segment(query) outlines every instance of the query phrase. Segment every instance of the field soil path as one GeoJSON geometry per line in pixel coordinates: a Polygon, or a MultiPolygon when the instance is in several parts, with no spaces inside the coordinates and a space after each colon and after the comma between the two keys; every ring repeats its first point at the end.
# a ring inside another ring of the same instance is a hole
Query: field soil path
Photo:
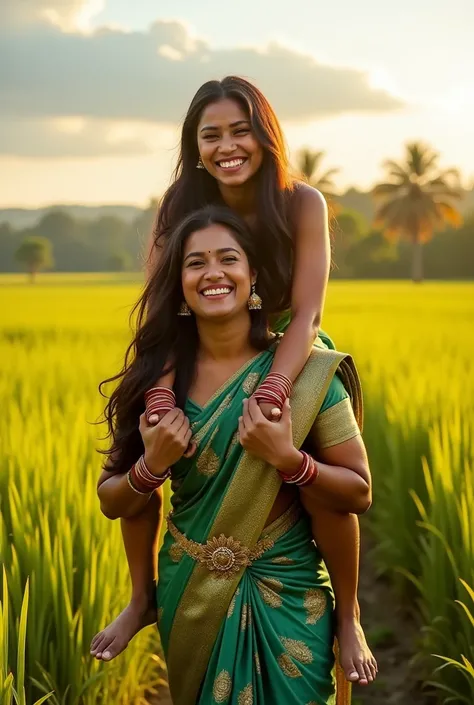
{"type": "Polygon", "coordinates": [[[402,608],[388,580],[378,578],[375,568],[371,560],[369,548],[373,541],[366,530],[362,535],[362,551],[359,595],[363,626],[379,667],[379,673],[375,682],[367,687],[353,687],[352,705],[419,705],[434,705],[434,701],[421,691],[421,684],[417,681],[414,670],[410,665],[419,631],[402,608]]]}

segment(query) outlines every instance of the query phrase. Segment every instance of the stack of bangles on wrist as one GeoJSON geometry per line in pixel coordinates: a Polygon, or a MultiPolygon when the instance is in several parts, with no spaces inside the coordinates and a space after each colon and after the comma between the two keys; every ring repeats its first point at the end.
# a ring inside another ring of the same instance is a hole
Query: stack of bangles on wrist
{"type": "Polygon", "coordinates": [[[291,394],[293,386],[291,380],[287,377],[278,373],[270,373],[259,387],[258,387],[253,396],[260,403],[267,403],[274,404],[277,409],[281,412],[285,401],[291,394]]]}
{"type": "Polygon", "coordinates": [[[302,463],[300,468],[294,475],[289,475],[282,470],[278,470],[279,475],[284,482],[288,484],[294,484],[300,487],[312,484],[315,482],[319,474],[319,469],[315,460],[310,455],[303,451],[299,451],[302,453],[303,457],[302,463]]]}
{"type": "Polygon", "coordinates": [[[176,407],[176,398],[174,393],[172,390],[165,387],[154,387],[145,393],[146,417],[148,421],[153,414],[157,414],[162,416],[176,407]]]}
{"type": "Polygon", "coordinates": [[[150,494],[162,485],[171,476],[171,470],[169,467],[164,474],[158,477],[153,475],[149,470],[142,455],[127,473],[127,480],[129,485],[136,493],[144,495],[150,494]]]}

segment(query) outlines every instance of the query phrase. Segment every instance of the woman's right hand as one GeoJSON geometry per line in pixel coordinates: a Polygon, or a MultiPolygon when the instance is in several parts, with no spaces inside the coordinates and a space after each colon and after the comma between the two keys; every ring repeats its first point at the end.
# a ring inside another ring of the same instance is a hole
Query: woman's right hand
{"type": "Polygon", "coordinates": [[[150,425],[147,421],[145,412],[140,417],[139,429],[145,448],[145,463],[152,474],[158,477],[164,474],[168,468],[181,459],[189,445],[192,434],[189,421],[181,409],[175,408],[167,413],[157,425],[150,425]]]}

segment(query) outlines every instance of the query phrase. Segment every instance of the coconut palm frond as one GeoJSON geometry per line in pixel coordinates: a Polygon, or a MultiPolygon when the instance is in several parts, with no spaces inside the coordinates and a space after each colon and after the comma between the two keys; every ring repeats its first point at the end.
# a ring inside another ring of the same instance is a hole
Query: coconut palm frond
{"type": "Polygon", "coordinates": [[[297,162],[297,167],[301,173],[312,186],[320,191],[327,199],[335,196],[336,188],[334,182],[334,176],[341,171],[337,168],[331,168],[320,174],[321,162],[325,155],[323,151],[312,151],[306,148],[299,151],[297,162]]]}
{"type": "Polygon", "coordinates": [[[397,199],[393,199],[386,202],[380,206],[376,213],[375,219],[375,223],[377,227],[387,225],[389,229],[403,230],[406,211],[403,207],[403,204],[397,199]]]}
{"type": "Polygon", "coordinates": [[[414,281],[421,281],[422,270],[420,245],[429,241],[433,236],[434,231],[447,223],[457,228],[462,222],[461,215],[452,202],[458,200],[463,196],[458,169],[453,168],[441,170],[438,168],[439,154],[430,147],[420,142],[413,142],[406,145],[405,161],[401,163],[391,160],[386,160],[383,165],[387,175],[386,180],[373,188],[372,195],[380,205],[376,213],[375,226],[383,228],[385,237],[392,241],[398,238],[404,238],[419,246],[414,247],[413,270],[414,281]]]}
{"type": "Polygon", "coordinates": [[[436,202],[436,207],[440,224],[448,223],[450,225],[456,228],[460,227],[463,222],[463,218],[460,212],[451,204],[447,202],[436,202]]]}
{"type": "Polygon", "coordinates": [[[405,167],[392,160],[387,160],[382,164],[389,178],[397,180],[402,183],[409,180],[409,173],[405,167]]]}
{"type": "Polygon", "coordinates": [[[441,174],[447,181],[451,180],[455,182],[455,185],[461,189],[461,174],[458,168],[450,168],[442,171],[441,174]]]}
{"type": "Polygon", "coordinates": [[[407,155],[407,163],[409,166],[409,171],[420,177],[426,174],[437,167],[437,163],[439,159],[439,154],[428,146],[420,142],[414,142],[406,145],[407,155]]]}
{"type": "Polygon", "coordinates": [[[404,187],[404,185],[387,182],[376,185],[372,191],[372,195],[377,199],[381,200],[390,197],[396,197],[400,194],[400,189],[404,187]]]}
{"type": "Polygon", "coordinates": [[[433,194],[433,196],[441,196],[456,200],[461,200],[464,194],[460,186],[452,185],[443,176],[439,176],[432,179],[425,184],[425,189],[433,194]]]}
{"type": "Polygon", "coordinates": [[[338,168],[331,168],[324,172],[320,178],[320,181],[332,181],[332,180],[336,175],[340,173],[340,169],[338,168]]]}
{"type": "Polygon", "coordinates": [[[319,190],[326,196],[333,195],[335,190],[335,186],[333,178],[335,174],[339,172],[339,169],[334,169],[329,170],[316,179],[311,180],[312,185],[319,190]]]}
{"type": "Polygon", "coordinates": [[[315,173],[318,169],[321,161],[324,157],[324,153],[320,151],[313,151],[308,148],[303,148],[299,153],[297,163],[300,172],[306,177],[308,181],[311,181],[315,173]]]}

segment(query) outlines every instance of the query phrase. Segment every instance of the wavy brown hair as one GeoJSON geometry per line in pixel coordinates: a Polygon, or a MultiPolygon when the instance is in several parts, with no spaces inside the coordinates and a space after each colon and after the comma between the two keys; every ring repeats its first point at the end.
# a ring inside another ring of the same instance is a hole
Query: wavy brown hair
{"type": "Polygon", "coordinates": [[[262,165],[257,176],[257,221],[253,232],[257,248],[260,278],[267,297],[267,305],[270,312],[279,311],[289,306],[293,249],[292,232],[292,194],[294,190],[294,181],[291,175],[285,142],[279,122],[272,107],[261,91],[245,79],[235,76],[229,76],[220,81],[212,79],[201,86],[192,100],[183,123],[179,156],[172,183],[164,195],[159,208],[154,229],[155,245],[161,244],[161,238],[169,236],[183,216],[208,204],[223,204],[217,181],[204,169],[196,169],[199,157],[197,141],[197,129],[202,113],[207,106],[225,98],[237,100],[247,114],[256,138],[262,146],[264,154],[262,165]]]}
{"type": "MultiPolygon", "coordinates": [[[[208,206],[189,215],[170,233],[164,246],[162,255],[132,311],[131,317],[135,317],[135,334],[126,351],[124,365],[118,374],[103,381],[99,387],[102,394],[104,385],[111,382],[118,383],[111,395],[105,408],[104,415],[111,443],[109,449],[103,452],[110,458],[105,466],[119,472],[126,472],[143,452],[143,444],[138,428],[140,415],[145,411],[144,395],[162,375],[169,371],[168,362],[172,361],[176,373],[174,388],[179,408],[183,408],[194,377],[199,340],[195,316],[181,317],[177,313],[183,300],[182,279],[182,266],[185,243],[191,235],[213,224],[219,224],[227,227],[246,255],[252,270],[257,271],[257,260],[256,241],[246,223],[227,207],[208,206]]],[[[257,351],[267,349],[270,341],[265,306],[260,310],[250,310],[251,321],[250,342],[257,351]]],[[[258,278],[257,289],[264,302],[266,297],[258,278]]]]}

